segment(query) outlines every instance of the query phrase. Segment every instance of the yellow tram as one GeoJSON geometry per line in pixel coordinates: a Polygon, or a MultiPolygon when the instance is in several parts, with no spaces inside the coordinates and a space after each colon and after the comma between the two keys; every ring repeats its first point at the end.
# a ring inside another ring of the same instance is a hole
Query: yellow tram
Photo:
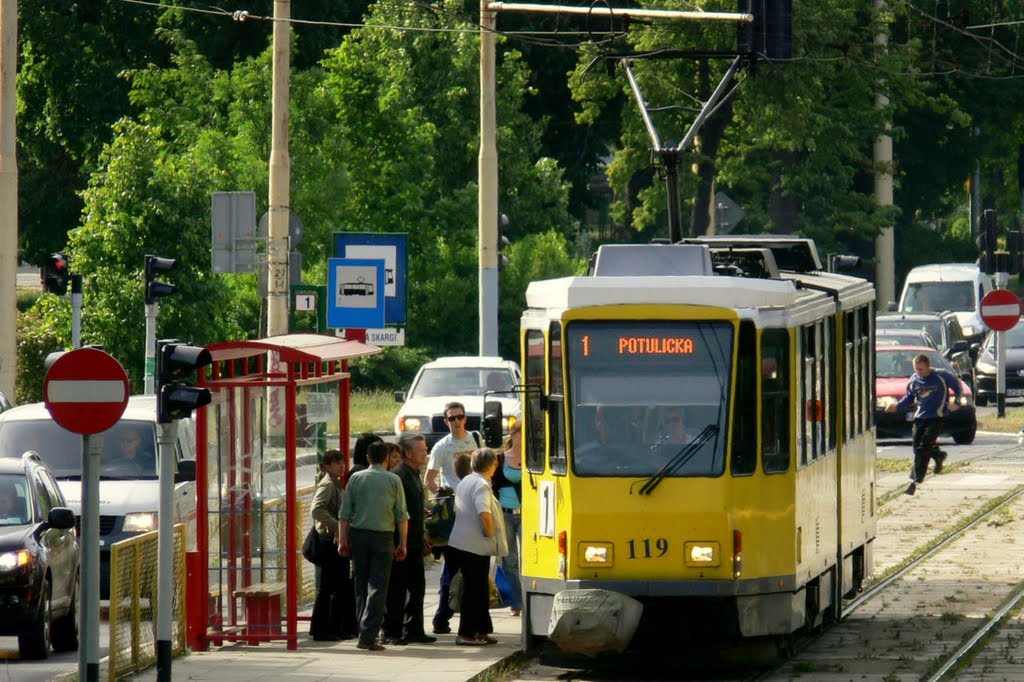
{"type": "Polygon", "coordinates": [[[873,407],[873,286],[863,279],[823,271],[813,241],[765,235],[754,237],[706,238],[673,245],[617,245],[600,247],[590,275],[533,282],[521,322],[522,362],[525,376],[522,577],[524,647],[551,633],[556,597],[587,589],[627,595],[644,605],[640,626],[661,633],[717,633],[742,636],[788,635],[839,613],[842,596],[856,592],[872,566],[872,544],[876,530],[873,407]]]}

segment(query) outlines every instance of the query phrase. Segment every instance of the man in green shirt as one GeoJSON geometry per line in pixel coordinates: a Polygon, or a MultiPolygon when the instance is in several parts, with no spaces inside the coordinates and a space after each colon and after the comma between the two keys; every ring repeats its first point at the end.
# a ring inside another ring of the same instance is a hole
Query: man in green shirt
{"type": "Polygon", "coordinates": [[[368,453],[370,468],[355,473],[349,479],[339,516],[338,547],[343,556],[351,554],[359,631],[358,648],[378,652],[385,648],[377,639],[384,617],[392,561],[404,561],[407,553],[408,512],[401,480],[384,466],[388,453],[387,443],[380,442],[371,444],[368,453]],[[394,537],[397,528],[399,543],[395,546],[394,537]]]}

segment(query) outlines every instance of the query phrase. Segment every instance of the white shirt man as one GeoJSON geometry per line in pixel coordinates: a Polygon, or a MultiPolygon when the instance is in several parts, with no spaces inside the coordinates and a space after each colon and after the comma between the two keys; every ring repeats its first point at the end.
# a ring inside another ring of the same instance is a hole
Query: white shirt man
{"type": "Polygon", "coordinates": [[[475,436],[466,430],[466,411],[462,403],[452,402],[445,406],[445,419],[451,432],[435,444],[431,451],[427,466],[425,482],[427,488],[434,493],[442,486],[455,490],[460,480],[454,471],[454,456],[461,452],[471,452],[481,446],[475,436]]]}

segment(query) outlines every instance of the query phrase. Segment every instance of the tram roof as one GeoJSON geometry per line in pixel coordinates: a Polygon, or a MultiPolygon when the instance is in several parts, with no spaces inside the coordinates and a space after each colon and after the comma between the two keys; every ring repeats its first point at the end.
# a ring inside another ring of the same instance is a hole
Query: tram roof
{"type": "Polygon", "coordinates": [[[791,308],[804,299],[818,298],[822,294],[801,290],[793,281],[711,276],[576,276],[531,282],[526,293],[528,308],[567,309],[592,306],[634,304],[682,304],[719,306],[726,305],[731,308],[762,308],[766,307],[791,308]]]}

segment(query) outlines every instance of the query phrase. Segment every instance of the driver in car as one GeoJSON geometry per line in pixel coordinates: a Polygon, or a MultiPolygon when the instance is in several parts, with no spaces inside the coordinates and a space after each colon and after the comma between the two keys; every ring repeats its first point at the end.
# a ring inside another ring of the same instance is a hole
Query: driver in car
{"type": "Polygon", "coordinates": [[[5,482],[0,484],[0,524],[7,525],[25,523],[17,507],[17,497],[16,492],[12,484],[5,482]]]}
{"type": "Polygon", "coordinates": [[[111,463],[111,469],[124,472],[129,471],[142,473],[149,468],[148,459],[148,453],[143,453],[143,439],[140,433],[134,429],[123,432],[120,436],[118,442],[118,459],[111,463]]]}

